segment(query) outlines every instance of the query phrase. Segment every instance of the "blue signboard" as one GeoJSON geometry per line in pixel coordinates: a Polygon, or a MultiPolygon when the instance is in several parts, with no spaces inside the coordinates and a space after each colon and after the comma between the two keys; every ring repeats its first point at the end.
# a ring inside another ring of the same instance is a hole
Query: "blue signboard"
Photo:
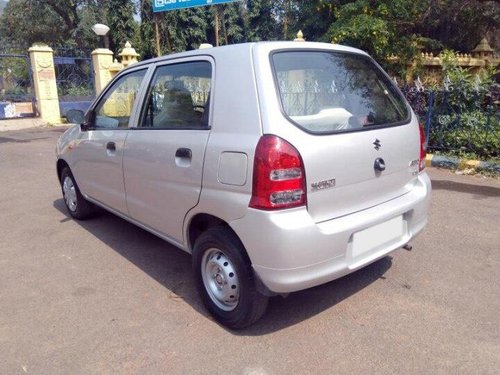
{"type": "Polygon", "coordinates": [[[160,12],[188,8],[202,6],[213,5],[238,1],[241,0],[153,0],[153,12],[160,12]]]}

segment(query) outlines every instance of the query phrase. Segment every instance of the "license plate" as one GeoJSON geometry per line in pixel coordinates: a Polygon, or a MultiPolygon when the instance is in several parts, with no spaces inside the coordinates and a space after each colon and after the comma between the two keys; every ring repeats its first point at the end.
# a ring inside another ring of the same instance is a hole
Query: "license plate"
{"type": "Polygon", "coordinates": [[[402,216],[398,216],[390,220],[358,232],[353,235],[352,248],[352,257],[355,258],[358,256],[386,245],[387,246],[400,240],[405,234],[406,226],[402,216]]]}

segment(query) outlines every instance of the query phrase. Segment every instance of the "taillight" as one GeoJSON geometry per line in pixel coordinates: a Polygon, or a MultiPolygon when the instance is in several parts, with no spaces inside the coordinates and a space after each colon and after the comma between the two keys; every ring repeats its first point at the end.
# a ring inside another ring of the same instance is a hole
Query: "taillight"
{"type": "Polygon", "coordinates": [[[423,126],[419,126],[420,136],[420,148],[419,167],[419,172],[425,169],[426,149],[426,141],[423,126]]]}
{"type": "Polygon", "coordinates": [[[274,135],[265,135],[260,138],[256,148],[254,162],[252,197],[249,206],[257,209],[268,210],[281,209],[302,206],[306,204],[305,176],[303,164],[300,154],[290,143],[274,135]]]}

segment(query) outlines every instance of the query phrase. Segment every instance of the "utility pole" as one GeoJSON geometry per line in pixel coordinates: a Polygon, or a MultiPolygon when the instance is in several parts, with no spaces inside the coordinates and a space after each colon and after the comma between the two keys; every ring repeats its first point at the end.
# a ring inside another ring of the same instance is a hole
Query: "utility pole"
{"type": "Polygon", "coordinates": [[[154,12],[155,35],[156,53],[158,57],[161,56],[160,41],[159,25],[158,18],[158,14],[154,12]]]}
{"type": "Polygon", "coordinates": [[[219,46],[219,19],[218,6],[216,5],[214,5],[215,15],[215,38],[216,46],[219,46]]]}

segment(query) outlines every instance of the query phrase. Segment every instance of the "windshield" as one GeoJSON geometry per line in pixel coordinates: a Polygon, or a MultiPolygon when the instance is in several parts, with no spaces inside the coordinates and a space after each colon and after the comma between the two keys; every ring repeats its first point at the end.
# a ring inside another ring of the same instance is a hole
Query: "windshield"
{"type": "Polygon", "coordinates": [[[409,112],[404,100],[393,84],[369,58],[362,55],[335,52],[313,51],[288,51],[273,53],[272,60],[284,113],[294,122],[309,132],[327,133],[358,130],[374,127],[397,125],[408,120],[409,112]]]}

